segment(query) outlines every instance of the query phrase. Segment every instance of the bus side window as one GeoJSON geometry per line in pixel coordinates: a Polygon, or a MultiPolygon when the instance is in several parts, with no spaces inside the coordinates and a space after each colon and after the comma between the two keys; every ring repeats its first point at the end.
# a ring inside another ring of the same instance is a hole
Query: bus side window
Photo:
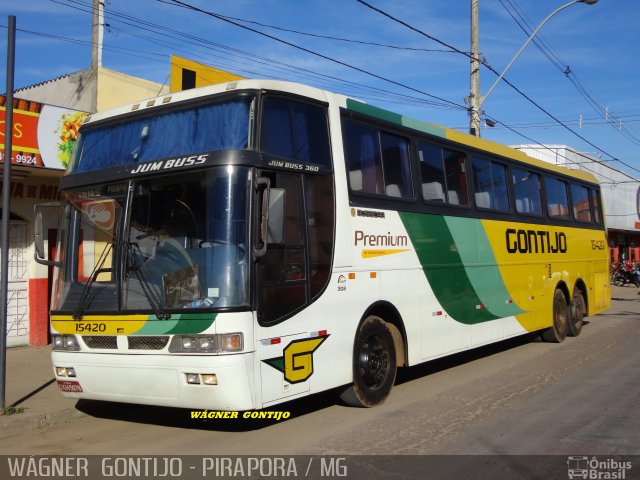
{"type": "Polygon", "coordinates": [[[419,142],[417,146],[420,163],[420,167],[422,190],[422,196],[425,201],[447,203],[453,205],[468,205],[468,198],[465,161],[465,154],[445,149],[435,145],[419,142]]]}
{"type": "Polygon", "coordinates": [[[600,191],[596,189],[597,190],[591,190],[590,188],[590,192],[592,199],[593,210],[595,223],[598,225],[602,225],[601,205],[600,198],[600,191]]]}
{"type": "Polygon", "coordinates": [[[591,223],[592,221],[591,209],[589,195],[589,189],[586,187],[572,183],[571,188],[574,217],[577,222],[591,223]]]}
{"type": "Polygon", "coordinates": [[[420,164],[422,191],[422,196],[425,201],[438,202],[445,203],[445,193],[446,189],[444,167],[441,148],[424,143],[418,143],[418,153],[420,164]]]}
{"type": "Polygon", "coordinates": [[[386,133],[382,132],[380,137],[382,149],[382,158],[385,186],[385,192],[387,196],[407,198],[413,197],[413,193],[409,163],[409,151],[408,142],[402,138],[386,133]]]}
{"type": "Polygon", "coordinates": [[[557,218],[566,219],[570,219],[567,186],[567,182],[551,177],[545,176],[545,187],[547,199],[547,205],[549,216],[557,218]]]}
{"type": "Polygon", "coordinates": [[[542,204],[540,176],[538,174],[518,168],[513,167],[511,170],[514,191],[516,212],[521,214],[542,215],[542,204]]]}
{"type": "Polygon", "coordinates": [[[349,122],[344,122],[344,136],[345,152],[348,169],[349,183],[352,191],[365,193],[380,194],[384,194],[380,148],[378,141],[378,132],[373,129],[349,122]]]}
{"type": "Polygon", "coordinates": [[[509,202],[507,186],[507,182],[506,167],[499,163],[479,158],[472,158],[472,164],[476,207],[504,211],[509,211],[509,202]]]}
{"type": "Polygon", "coordinates": [[[466,156],[462,153],[450,150],[444,149],[443,152],[446,177],[447,191],[447,200],[449,204],[458,205],[468,205],[469,203],[466,174],[465,160],[466,156]]]}
{"type": "Polygon", "coordinates": [[[320,106],[300,102],[280,97],[266,97],[263,106],[261,148],[264,152],[293,159],[303,163],[309,163],[321,165],[327,168],[331,168],[331,160],[326,109],[320,106]]]}

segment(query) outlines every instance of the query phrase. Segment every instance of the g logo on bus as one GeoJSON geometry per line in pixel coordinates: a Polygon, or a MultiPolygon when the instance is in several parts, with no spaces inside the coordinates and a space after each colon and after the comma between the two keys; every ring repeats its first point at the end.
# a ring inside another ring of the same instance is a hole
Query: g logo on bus
{"type": "Polygon", "coordinates": [[[262,360],[266,363],[284,374],[284,379],[288,382],[292,384],[303,382],[307,380],[313,373],[313,354],[319,347],[329,336],[329,335],[306,339],[294,340],[289,343],[283,351],[283,356],[270,359],[262,360]]]}

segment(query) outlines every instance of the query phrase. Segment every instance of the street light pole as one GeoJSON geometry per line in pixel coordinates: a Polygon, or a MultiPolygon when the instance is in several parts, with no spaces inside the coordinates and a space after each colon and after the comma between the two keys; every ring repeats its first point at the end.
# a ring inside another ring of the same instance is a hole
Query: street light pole
{"type": "MultiPolygon", "coordinates": [[[[573,0],[568,3],[558,8],[552,12],[538,25],[512,59],[490,88],[485,95],[480,95],[479,90],[479,84],[477,92],[473,90],[473,79],[472,86],[470,108],[471,114],[470,133],[480,137],[479,122],[480,110],[489,95],[490,95],[507,72],[534,38],[542,27],[554,16],[561,11],[577,3],[583,3],[590,5],[596,4],[598,0],[573,0]],[[474,110],[476,110],[477,116],[477,129],[474,123],[474,110]]],[[[474,0],[472,0],[472,23],[473,21],[473,6],[474,0]]],[[[474,53],[473,48],[471,54],[473,59],[474,53]]],[[[472,39],[474,34],[472,26],[472,39]]],[[[477,27],[476,34],[477,36],[477,27]]]]}
{"type": "Polygon", "coordinates": [[[15,52],[16,17],[10,14],[8,21],[7,54],[6,99],[4,139],[3,174],[2,183],[3,188],[2,197],[2,235],[0,241],[0,270],[1,274],[0,283],[0,409],[4,411],[6,400],[6,358],[7,336],[8,289],[9,244],[10,212],[10,190],[13,130],[13,103],[15,52]]]}

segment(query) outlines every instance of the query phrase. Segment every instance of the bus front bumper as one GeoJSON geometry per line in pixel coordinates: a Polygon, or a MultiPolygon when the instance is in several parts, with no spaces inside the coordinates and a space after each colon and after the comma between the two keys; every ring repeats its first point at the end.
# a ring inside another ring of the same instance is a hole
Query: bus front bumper
{"type": "Polygon", "coordinates": [[[209,356],[183,355],[127,355],[53,351],[52,358],[55,377],[61,391],[65,397],[174,407],[232,411],[250,410],[256,408],[254,402],[254,353],[209,356]],[[72,370],[73,376],[59,375],[61,369],[72,370]],[[216,384],[204,384],[205,379],[211,382],[215,380],[216,384]],[[198,378],[200,384],[188,383],[198,378]]]}

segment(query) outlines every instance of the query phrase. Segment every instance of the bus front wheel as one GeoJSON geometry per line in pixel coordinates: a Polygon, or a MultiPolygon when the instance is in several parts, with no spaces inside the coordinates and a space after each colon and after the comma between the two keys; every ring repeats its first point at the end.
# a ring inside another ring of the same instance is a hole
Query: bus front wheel
{"type": "Polygon", "coordinates": [[[376,316],[369,316],[358,329],[354,345],[353,368],[353,383],[339,396],[347,405],[359,407],[372,407],[383,403],[389,394],[395,381],[396,373],[396,351],[391,333],[382,319],[376,316]]]}
{"type": "Polygon", "coordinates": [[[556,289],[554,294],[553,305],[553,325],[542,332],[541,336],[544,342],[561,343],[566,338],[568,327],[570,313],[564,293],[560,289],[556,289]]]}

